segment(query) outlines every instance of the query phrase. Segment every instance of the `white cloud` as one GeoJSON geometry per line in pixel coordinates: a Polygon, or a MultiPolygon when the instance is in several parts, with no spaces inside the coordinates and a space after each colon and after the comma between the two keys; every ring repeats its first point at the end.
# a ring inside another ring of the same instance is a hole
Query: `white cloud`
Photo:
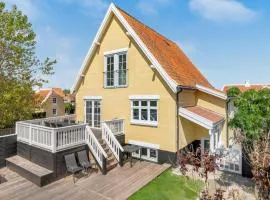
{"type": "Polygon", "coordinates": [[[106,0],[57,0],[62,3],[74,4],[80,7],[81,7],[81,12],[86,15],[92,16],[99,17],[102,15],[104,15],[104,11],[108,8],[109,4],[106,0]]]}
{"type": "Polygon", "coordinates": [[[197,12],[201,15],[206,19],[219,22],[221,21],[242,22],[249,21],[255,18],[257,14],[257,13],[238,1],[234,0],[190,0],[189,5],[190,9],[193,11],[197,12]]]}
{"type": "Polygon", "coordinates": [[[144,0],[139,0],[137,6],[137,7],[140,11],[142,13],[148,15],[154,15],[158,14],[158,12],[160,8],[161,7],[165,6],[171,3],[171,0],[146,0],[148,1],[144,0]]]}
{"type": "Polygon", "coordinates": [[[35,5],[34,0],[7,0],[3,2],[5,2],[8,8],[9,8],[14,5],[16,5],[19,10],[20,10],[29,17],[32,21],[37,19],[39,17],[40,13],[38,7],[35,5]]]}

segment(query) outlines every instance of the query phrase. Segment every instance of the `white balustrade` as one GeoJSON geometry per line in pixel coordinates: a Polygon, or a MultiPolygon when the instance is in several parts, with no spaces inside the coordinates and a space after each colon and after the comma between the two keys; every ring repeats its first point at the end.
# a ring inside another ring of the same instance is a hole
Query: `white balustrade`
{"type": "Polygon", "coordinates": [[[103,165],[103,161],[104,157],[105,159],[107,158],[107,154],[106,153],[102,147],[89,126],[86,126],[86,141],[92,153],[101,167],[101,168],[105,167],[103,165]]]}
{"type": "Polygon", "coordinates": [[[111,130],[114,135],[119,135],[124,133],[124,120],[122,119],[116,119],[112,120],[106,121],[105,122],[107,125],[111,130]]]}
{"type": "Polygon", "coordinates": [[[120,162],[120,151],[122,152],[124,151],[122,147],[111,130],[105,121],[103,124],[102,122],[102,137],[105,141],[111,150],[118,161],[120,162]]]}

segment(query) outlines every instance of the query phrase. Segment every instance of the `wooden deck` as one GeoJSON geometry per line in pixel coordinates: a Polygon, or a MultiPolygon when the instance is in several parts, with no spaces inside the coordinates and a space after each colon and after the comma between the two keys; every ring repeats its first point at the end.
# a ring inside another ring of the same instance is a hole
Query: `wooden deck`
{"type": "Polygon", "coordinates": [[[144,186],[164,171],[169,168],[169,165],[160,165],[143,161],[141,162],[137,161],[132,167],[127,163],[122,167],[118,167],[109,172],[106,176],[99,173],[92,172],[88,177],[81,177],[74,185],[71,176],[59,180],[46,186],[41,188],[6,168],[0,169],[0,174],[5,176],[8,181],[0,185],[0,200],[6,200],[37,199],[41,200],[46,199],[55,200],[76,200],[74,199],[83,200],[85,199],[90,200],[106,200],[127,199],[132,194],[144,186]]]}

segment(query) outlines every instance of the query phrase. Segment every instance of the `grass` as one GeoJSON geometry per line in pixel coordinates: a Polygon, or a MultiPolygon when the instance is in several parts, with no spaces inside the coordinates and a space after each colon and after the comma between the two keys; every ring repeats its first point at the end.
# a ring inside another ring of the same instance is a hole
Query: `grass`
{"type": "Polygon", "coordinates": [[[198,198],[199,192],[202,188],[203,186],[203,182],[189,179],[189,180],[182,176],[180,176],[173,174],[171,170],[167,170],[144,187],[132,195],[129,199],[130,200],[190,200],[194,199],[194,200],[198,198]]]}

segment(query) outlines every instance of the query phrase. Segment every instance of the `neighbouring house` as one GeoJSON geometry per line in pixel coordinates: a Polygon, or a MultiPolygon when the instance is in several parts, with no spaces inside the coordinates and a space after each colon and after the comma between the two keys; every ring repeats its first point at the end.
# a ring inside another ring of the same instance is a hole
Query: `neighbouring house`
{"type": "MultiPolygon", "coordinates": [[[[215,89],[184,53],[177,44],[158,33],[113,4],[111,4],[101,24],[79,72],[72,90],[76,100],[76,115],[68,115],[51,118],[38,119],[19,122],[16,123],[17,145],[17,156],[7,159],[8,166],[37,184],[41,186],[66,175],[65,155],[84,150],[90,154],[90,159],[96,162],[103,175],[118,165],[122,166],[125,151],[133,151],[131,156],[158,163],[169,163],[174,162],[178,151],[192,144],[194,148],[200,146],[204,149],[215,151],[222,148],[227,149],[230,136],[227,126],[227,95],[222,91],[215,89]],[[22,163],[29,165],[29,161],[42,167],[44,172],[42,176],[26,169],[22,163]]],[[[242,174],[241,155],[234,152],[233,157],[230,153],[225,159],[218,161],[220,169],[242,174]]],[[[53,89],[44,95],[43,101],[50,104],[54,101],[53,96],[57,95],[58,91],[53,89]]],[[[58,111],[56,115],[61,115],[58,111]]]]}
{"type": "Polygon", "coordinates": [[[39,112],[44,112],[46,113],[46,117],[61,116],[65,114],[64,98],[65,96],[63,90],[60,88],[43,88],[45,89],[40,89],[35,93],[35,97],[37,100],[37,106],[36,111],[39,112]]]}
{"type": "Polygon", "coordinates": [[[235,88],[233,87],[240,88],[238,89],[242,92],[244,92],[251,89],[256,90],[264,89],[265,88],[269,88],[270,90],[270,84],[250,84],[249,81],[247,81],[243,84],[231,84],[225,85],[222,87],[222,91],[225,92],[226,92],[231,88],[235,88]]]}
{"type": "Polygon", "coordinates": [[[71,94],[65,94],[64,99],[64,103],[72,103],[70,104],[75,105],[75,95],[71,94]]]}
{"type": "Polygon", "coordinates": [[[220,146],[227,147],[228,137],[226,118],[226,97],[225,93],[214,88],[205,77],[195,66],[176,43],[165,37],[136,19],[126,12],[112,4],[107,12],[105,17],[90,48],[78,74],[73,90],[76,95],[76,112],[78,120],[84,121],[94,128],[101,128],[104,121],[115,119],[124,119],[124,139],[125,143],[137,145],[142,147],[141,151],[134,154],[135,158],[140,156],[144,159],[160,163],[173,161],[177,151],[192,143],[196,146],[200,145],[213,151],[220,146]]]}

